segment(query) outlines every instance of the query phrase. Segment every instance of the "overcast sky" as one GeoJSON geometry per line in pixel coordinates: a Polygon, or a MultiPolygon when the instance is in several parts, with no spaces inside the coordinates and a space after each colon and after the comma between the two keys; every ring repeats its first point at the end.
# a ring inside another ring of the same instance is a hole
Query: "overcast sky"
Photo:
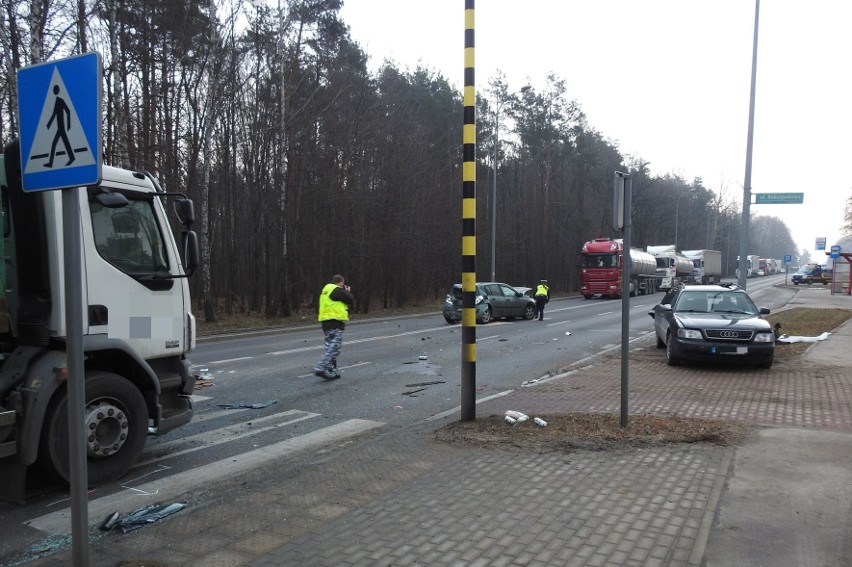
{"type": "MultiPolygon", "coordinates": [[[[623,154],[644,158],[654,174],[676,173],[688,181],[701,176],[706,187],[742,204],[746,151],[755,8],[754,0],[478,0],[475,5],[475,57],[477,96],[484,96],[489,81],[501,70],[513,91],[528,84],[542,91],[549,71],[567,82],[568,96],[580,103],[591,126],[618,145],[623,154]]],[[[829,245],[839,240],[845,202],[852,194],[852,173],[845,171],[852,155],[852,0],[764,0],[760,5],[752,193],[804,192],[804,204],[751,205],[752,214],[777,216],[787,224],[799,248],[814,251],[817,237],[827,237],[829,245]]],[[[464,0],[344,0],[342,15],[355,39],[370,56],[373,70],[387,58],[405,70],[420,63],[440,73],[462,90],[464,65],[464,0]]]]}

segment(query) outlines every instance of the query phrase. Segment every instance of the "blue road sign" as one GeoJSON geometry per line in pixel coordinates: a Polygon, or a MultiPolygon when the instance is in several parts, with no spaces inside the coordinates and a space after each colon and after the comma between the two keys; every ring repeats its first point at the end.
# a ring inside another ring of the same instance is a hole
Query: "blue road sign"
{"type": "Polygon", "coordinates": [[[788,264],[791,263],[792,259],[792,255],[785,255],[784,258],[784,263],[788,264]]]}
{"type": "Polygon", "coordinates": [[[841,246],[839,245],[832,245],[830,248],[830,257],[834,259],[836,259],[840,257],[841,246]]]}
{"type": "Polygon", "coordinates": [[[99,184],[102,177],[101,141],[102,67],[100,55],[94,51],[73,57],[34,65],[18,70],[18,90],[22,183],[24,191],[31,192],[99,184]]]}

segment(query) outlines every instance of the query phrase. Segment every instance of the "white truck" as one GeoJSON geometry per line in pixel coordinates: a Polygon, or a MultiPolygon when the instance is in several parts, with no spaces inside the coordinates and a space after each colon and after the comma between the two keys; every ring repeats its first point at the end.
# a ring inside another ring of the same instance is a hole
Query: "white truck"
{"type": "Polygon", "coordinates": [[[693,265],[692,261],[676,251],[675,245],[658,245],[656,246],[647,246],[646,251],[654,257],[657,265],[656,272],[657,279],[660,279],[659,289],[664,290],[669,290],[680,282],[684,281],[691,278],[693,273],[693,265]]]}
{"type": "Polygon", "coordinates": [[[683,251],[683,255],[691,260],[693,265],[693,282],[699,284],[714,284],[720,281],[722,274],[722,264],[720,251],[705,249],[687,250],[683,251]]]}
{"type": "MultiPolygon", "coordinates": [[[[760,258],[756,255],[747,255],[745,265],[745,270],[746,278],[750,278],[757,277],[759,269],[759,264],[760,258]]],[[[741,257],[737,256],[737,266],[736,273],[738,279],[739,277],[740,268],[739,266],[741,257]]]]}
{"type": "MultiPolygon", "coordinates": [[[[182,194],[165,192],[151,175],[104,166],[101,184],[77,189],[81,230],[82,351],[85,377],[85,421],[88,481],[92,487],[124,476],[141,454],[148,434],[162,434],[191,421],[194,382],[186,354],[194,348],[196,327],[192,313],[187,276],[198,266],[198,239],[191,229],[194,219],[193,203],[182,194]],[[181,248],[176,243],[163,202],[171,200],[182,227],[181,248]]],[[[27,468],[37,464],[55,480],[69,482],[67,338],[63,232],[62,191],[23,192],[21,185],[19,144],[9,143],[0,159],[0,192],[2,211],[0,294],[0,498],[21,502],[25,499],[27,468]]]]}

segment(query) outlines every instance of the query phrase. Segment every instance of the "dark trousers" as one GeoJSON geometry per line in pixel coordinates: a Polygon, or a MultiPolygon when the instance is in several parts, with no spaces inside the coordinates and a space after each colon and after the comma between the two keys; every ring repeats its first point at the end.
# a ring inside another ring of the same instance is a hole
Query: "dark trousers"
{"type": "Polygon", "coordinates": [[[547,296],[543,295],[535,295],[536,309],[536,315],[539,320],[543,320],[544,307],[547,302],[547,296]]]}

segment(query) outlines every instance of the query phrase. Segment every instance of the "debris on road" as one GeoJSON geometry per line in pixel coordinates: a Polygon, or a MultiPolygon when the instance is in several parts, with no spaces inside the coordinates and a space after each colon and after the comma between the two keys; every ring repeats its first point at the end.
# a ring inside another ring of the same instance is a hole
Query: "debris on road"
{"type": "Polygon", "coordinates": [[[421,389],[412,390],[404,392],[402,392],[402,395],[410,395],[414,394],[418,392],[421,392],[426,390],[426,388],[419,388],[421,389]]]}
{"type": "Polygon", "coordinates": [[[439,384],[445,383],[447,382],[443,380],[440,380],[436,381],[425,382],[408,384],[404,385],[407,387],[412,387],[423,386],[439,384]]]}
{"type": "Polygon", "coordinates": [[[521,412],[513,410],[506,410],[505,415],[512,418],[518,422],[522,423],[528,420],[529,416],[521,412]]]}
{"type": "Polygon", "coordinates": [[[226,409],[261,409],[277,403],[277,400],[269,400],[265,402],[252,403],[242,402],[233,403],[217,404],[217,406],[226,409]]]}
{"type": "Polygon", "coordinates": [[[786,344],[790,344],[802,342],[816,342],[820,341],[825,340],[829,337],[831,333],[825,332],[817,336],[812,337],[806,336],[791,336],[784,334],[780,336],[776,339],[776,343],[786,344]]]}
{"type": "Polygon", "coordinates": [[[132,512],[118,521],[118,512],[115,512],[106,518],[101,525],[101,529],[107,531],[114,528],[121,529],[125,534],[171,515],[183,509],[189,505],[185,502],[177,502],[169,504],[162,504],[146,505],[132,512]]]}

